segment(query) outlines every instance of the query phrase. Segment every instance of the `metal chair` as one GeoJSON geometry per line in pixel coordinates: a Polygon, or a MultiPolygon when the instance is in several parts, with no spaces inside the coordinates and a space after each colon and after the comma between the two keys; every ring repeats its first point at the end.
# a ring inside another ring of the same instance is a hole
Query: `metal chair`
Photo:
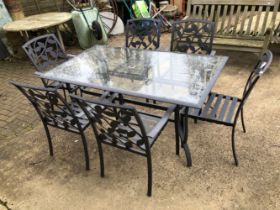
{"type": "MultiPolygon", "coordinates": [[[[38,71],[43,72],[48,70],[66,61],[72,57],[74,56],[66,54],[62,47],[60,43],[54,34],[47,34],[45,35],[39,36],[32,39],[25,43],[22,47],[26,54],[29,58],[37,70],[38,71]]],[[[68,84],[61,86],[59,82],[51,81],[45,79],[41,79],[45,87],[53,87],[60,86],[63,90],[67,89],[70,93],[71,92],[77,91],[77,86],[72,85],[68,84]]],[[[65,96],[65,91],[64,94],[65,96]]]]}
{"type": "Polygon", "coordinates": [[[83,112],[77,104],[73,103],[67,103],[65,99],[58,93],[56,88],[33,87],[33,86],[18,83],[18,82],[11,81],[10,83],[17,87],[23,94],[31,103],[37,112],[42,122],[47,136],[50,156],[53,156],[53,149],[51,137],[48,126],[54,127],[81,135],[84,151],[85,160],[86,166],[86,170],[89,170],[89,159],[87,143],[84,131],[89,125],[89,121],[83,112]]]}
{"type": "MultiPolygon", "coordinates": [[[[54,34],[47,34],[32,39],[25,43],[22,47],[25,52],[35,67],[38,71],[43,72],[49,70],[75,56],[70,54],[66,54],[62,47],[60,43],[54,34]]],[[[77,85],[69,84],[63,84],[62,86],[60,82],[45,80],[47,79],[41,79],[45,87],[54,87],[59,86],[64,92],[65,99],[66,97],[65,89],[70,93],[75,93],[76,95],[79,89],[82,95],[82,93],[94,95],[101,95],[85,87],[78,87],[77,85]]]]}
{"type": "Polygon", "coordinates": [[[63,49],[60,43],[54,34],[48,34],[40,36],[39,36],[30,40],[23,45],[22,47],[25,52],[31,61],[38,71],[42,72],[48,70],[53,67],[63,62],[72,57],[72,56],[66,54],[63,49]]]}
{"type": "MultiPolygon", "coordinates": [[[[126,28],[126,47],[130,48],[154,50],[159,48],[160,44],[160,28],[161,24],[160,21],[152,18],[140,18],[138,19],[132,19],[127,21],[126,28]]],[[[146,102],[149,103],[149,99],[146,99],[146,102]]],[[[156,102],[154,99],[153,101],[154,105],[156,102]]]]}
{"type": "Polygon", "coordinates": [[[201,109],[187,109],[183,115],[185,115],[185,121],[187,117],[192,118],[196,120],[201,120],[211,122],[228,126],[232,127],[232,148],[233,156],[235,161],[235,165],[238,166],[238,161],[236,153],[235,144],[235,130],[237,122],[239,115],[241,115],[241,120],[244,133],[246,132],[245,124],[244,119],[244,115],[243,111],[245,103],[254,87],[259,79],[268,68],[271,64],[273,55],[269,50],[263,54],[251,73],[246,83],[243,93],[242,98],[211,92],[206,102],[201,109]]]}
{"type": "Polygon", "coordinates": [[[189,19],[184,20],[176,21],[172,24],[171,46],[170,51],[174,51],[190,53],[199,54],[209,54],[214,55],[216,51],[212,51],[212,47],[214,34],[215,23],[207,20],[189,19]]]}
{"type": "Polygon", "coordinates": [[[160,21],[155,19],[149,18],[144,18],[140,19],[132,19],[127,21],[126,28],[126,47],[130,48],[145,49],[149,49],[153,50],[159,48],[160,44],[160,21]]]}
{"type": "Polygon", "coordinates": [[[151,197],[152,191],[152,171],[151,148],[166,125],[170,116],[177,106],[174,105],[170,106],[161,118],[152,117],[143,113],[138,113],[134,107],[123,104],[110,103],[110,102],[102,100],[87,100],[78,96],[70,95],[71,99],[81,107],[87,116],[91,123],[92,128],[96,138],[98,146],[100,161],[100,169],[101,177],[104,177],[104,165],[102,144],[105,144],[134,153],[141,155],[147,158],[148,176],[148,188],[147,195],[151,197]],[[86,109],[91,103],[97,104],[91,109],[86,109]]]}

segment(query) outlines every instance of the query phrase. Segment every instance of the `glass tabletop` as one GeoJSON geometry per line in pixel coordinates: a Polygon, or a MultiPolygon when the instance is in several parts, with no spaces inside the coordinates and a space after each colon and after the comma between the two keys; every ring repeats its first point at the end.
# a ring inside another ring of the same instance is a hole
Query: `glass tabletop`
{"type": "Polygon", "coordinates": [[[200,108],[214,85],[224,66],[229,57],[223,56],[217,56],[197,55],[181,53],[142,50],[123,48],[114,48],[106,46],[98,45],[85,51],[62,64],[46,72],[36,72],[40,77],[48,79],[111,91],[128,95],[141,97],[171,103],[192,107],[200,108]]]}

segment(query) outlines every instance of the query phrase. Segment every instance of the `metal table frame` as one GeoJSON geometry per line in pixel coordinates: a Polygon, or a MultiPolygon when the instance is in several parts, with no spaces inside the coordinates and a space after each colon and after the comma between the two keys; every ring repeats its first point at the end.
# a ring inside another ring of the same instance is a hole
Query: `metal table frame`
{"type": "MultiPolygon", "coordinates": [[[[219,68],[215,70],[215,74],[211,78],[199,101],[199,103],[195,104],[190,104],[192,103],[182,101],[165,98],[158,97],[153,95],[147,95],[139,93],[129,90],[125,90],[108,87],[92,83],[86,83],[72,80],[53,77],[48,76],[41,72],[35,72],[40,78],[62,82],[68,84],[72,84],[80,86],[84,86],[106,91],[117,93],[120,95],[116,100],[120,100],[123,102],[132,103],[138,105],[162,110],[166,110],[166,107],[158,104],[154,104],[148,103],[142,101],[134,100],[127,98],[122,95],[132,96],[141,98],[154,100],[166,103],[171,103],[177,105],[176,110],[174,114],[174,119],[168,119],[175,123],[176,139],[176,154],[179,155],[179,148],[180,143],[185,152],[187,162],[187,166],[191,166],[192,164],[191,154],[187,142],[187,136],[188,132],[187,121],[188,120],[186,116],[183,118],[180,114],[180,110],[185,107],[185,113],[189,113],[188,112],[189,107],[201,108],[211,90],[220,74],[228,58],[226,57],[224,64],[219,67],[219,68]]],[[[171,53],[170,51],[165,53],[171,53]]],[[[182,54],[181,52],[177,54],[182,54]]]]}

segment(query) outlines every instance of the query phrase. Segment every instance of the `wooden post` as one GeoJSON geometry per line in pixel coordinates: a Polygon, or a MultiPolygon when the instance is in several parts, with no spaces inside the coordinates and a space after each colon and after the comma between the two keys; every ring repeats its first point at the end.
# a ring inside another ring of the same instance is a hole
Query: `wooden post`
{"type": "Polygon", "coordinates": [[[4,0],[4,2],[13,20],[18,20],[24,18],[24,15],[21,3],[19,0],[4,0]]]}

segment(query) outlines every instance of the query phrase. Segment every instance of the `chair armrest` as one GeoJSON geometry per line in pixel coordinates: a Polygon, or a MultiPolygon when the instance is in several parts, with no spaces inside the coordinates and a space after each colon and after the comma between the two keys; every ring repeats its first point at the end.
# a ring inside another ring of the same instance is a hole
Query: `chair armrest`
{"type": "Polygon", "coordinates": [[[147,136],[152,138],[154,139],[158,137],[160,133],[167,123],[169,119],[169,118],[174,111],[175,111],[176,107],[176,105],[173,105],[169,106],[167,110],[164,114],[163,116],[157,123],[154,127],[147,135],[147,136]]]}

